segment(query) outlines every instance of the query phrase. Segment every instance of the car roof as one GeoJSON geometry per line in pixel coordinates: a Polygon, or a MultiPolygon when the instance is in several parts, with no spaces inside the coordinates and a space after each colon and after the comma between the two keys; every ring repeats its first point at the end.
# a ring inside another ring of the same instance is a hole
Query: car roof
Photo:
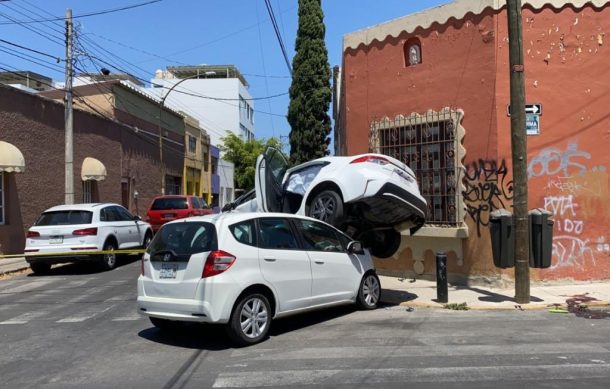
{"type": "Polygon", "coordinates": [[[118,206],[122,207],[121,205],[114,203],[86,203],[84,204],[65,204],[52,207],[45,210],[44,212],[65,211],[69,210],[73,210],[94,211],[103,207],[108,206],[118,206]]]}
{"type": "MultiPolygon", "coordinates": [[[[222,212],[222,213],[199,216],[194,216],[175,220],[165,224],[193,221],[191,222],[200,221],[207,221],[215,224],[220,223],[233,223],[254,218],[269,217],[290,218],[295,219],[310,220],[318,222],[322,221],[306,216],[287,213],[271,212],[222,212]]],[[[335,227],[331,226],[335,229],[335,227]]]]}

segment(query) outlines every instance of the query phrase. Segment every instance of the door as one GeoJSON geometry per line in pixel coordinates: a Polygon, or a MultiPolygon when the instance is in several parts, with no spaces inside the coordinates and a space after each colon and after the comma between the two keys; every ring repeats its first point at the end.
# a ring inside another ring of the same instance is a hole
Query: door
{"type": "Polygon", "coordinates": [[[311,269],[309,257],[305,251],[301,250],[287,218],[261,218],[257,220],[259,235],[258,239],[259,245],[259,261],[262,274],[266,281],[270,283],[276,291],[279,302],[279,311],[288,311],[306,307],[311,304],[311,269]]]}
{"type": "Polygon", "coordinates": [[[121,220],[125,225],[127,229],[126,241],[124,242],[126,246],[129,245],[129,247],[138,247],[142,245],[145,230],[138,220],[134,219],[133,215],[123,207],[117,206],[116,208],[118,213],[121,220]]]}
{"type": "Polygon", "coordinates": [[[288,163],[280,151],[273,148],[267,148],[264,154],[257,158],[255,183],[255,187],[260,209],[267,212],[280,212],[282,209],[283,194],[282,185],[283,179],[287,169],[288,163]]]}
{"type": "Polygon", "coordinates": [[[311,261],[312,273],[312,303],[315,305],[355,299],[359,286],[363,274],[363,267],[358,256],[347,253],[347,245],[350,239],[333,228],[320,222],[302,219],[293,219],[301,236],[303,245],[311,261]]]}
{"type": "Polygon", "coordinates": [[[110,206],[103,208],[100,212],[100,221],[103,225],[105,230],[113,234],[117,238],[119,249],[130,247],[129,240],[129,226],[125,223],[116,206],[110,206]]]}

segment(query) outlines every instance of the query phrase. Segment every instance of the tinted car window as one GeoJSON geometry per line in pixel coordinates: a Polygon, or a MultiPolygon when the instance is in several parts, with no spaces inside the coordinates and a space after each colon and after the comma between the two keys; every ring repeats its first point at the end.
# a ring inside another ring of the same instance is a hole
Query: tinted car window
{"type": "Polygon", "coordinates": [[[194,209],[198,209],[202,208],[198,198],[196,197],[192,197],[190,198],[191,200],[192,208],[194,209]]]}
{"type": "Polygon", "coordinates": [[[201,208],[206,209],[210,207],[208,205],[204,198],[199,198],[200,204],[201,204],[201,208]]]}
{"type": "Polygon", "coordinates": [[[345,248],[338,233],[332,228],[321,223],[307,220],[294,219],[295,223],[303,238],[305,250],[317,251],[344,252],[345,248]]]}
{"type": "Polygon", "coordinates": [[[115,207],[115,209],[119,216],[121,221],[132,221],[133,219],[133,215],[130,214],[125,208],[121,207],[115,207]]]}
{"type": "Polygon", "coordinates": [[[173,197],[171,198],[161,198],[155,199],[151,206],[151,210],[158,210],[179,209],[188,209],[188,206],[186,198],[182,198],[178,197],[178,198],[173,197]]]}
{"type": "Polygon", "coordinates": [[[71,210],[69,211],[60,211],[46,212],[41,215],[35,224],[39,226],[61,225],[84,224],[90,224],[92,220],[92,212],[88,211],[76,210],[71,210]]]}
{"type": "Polygon", "coordinates": [[[109,222],[115,221],[119,221],[122,219],[121,218],[116,209],[116,207],[112,206],[113,207],[109,207],[103,208],[100,212],[100,221],[109,222]]]}
{"type": "Polygon", "coordinates": [[[229,226],[230,231],[237,241],[249,245],[256,245],[256,232],[253,220],[249,220],[238,223],[229,226]]]}
{"type": "Polygon", "coordinates": [[[296,249],[298,246],[295,238],[289,226],[288,220],[279,218],[264,218],[259,219],[260,227],[260,242],[259,247],[273,249],[296,249]]]}
{"type": "Polygon", "coordinates": [[[169,252],[178,257],[182,257],[186,256],[186,260],[192,254],[217,250],[217,238],[215,226],[213,224],[205,222],[191,222],[187,223],[174,223],[164,225],[155,236],[146,251],[151,255],[151,260],[162,260],[163,255],[169,252]]]}

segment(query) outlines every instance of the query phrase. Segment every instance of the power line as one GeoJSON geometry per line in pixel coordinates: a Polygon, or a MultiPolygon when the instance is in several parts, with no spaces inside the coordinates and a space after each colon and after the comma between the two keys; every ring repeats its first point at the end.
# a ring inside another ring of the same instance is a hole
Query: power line
{"type": "MultiPolygon", "coordinates": [[[[118,8],[106,10],[87,13],[81,15],[73,16],[73,19],[95,16],[107,14],[122,11],[140,7],[163,1],[164,0],[151,0],[146,2],[118,8]]],[[[11,23],[7,22],[0,22],[0,25],[15,24],[20,24],[43,23],[48,22],[61,21],[65,20],[65,17],[57,17],[49,19],[44,19],[25,21],[20,21],[14,20],[11,23]]]]}
{"type": "Polygon", "coordinates": [[[18,20],[14,19],[8,15],[0,12],[0,16],[2,16],[7,19],[8,19],[14,22],[12,23],[0,22],[0,26],[2,24],[17,24],[24,28],[25,28],[46,39],[50,41],[63,47],[65,43],[61,40],[56,38],[54,39],[50,36],[35,29],[26,25],[25,23],[17,21],[18,20]]]}
{"type": "Polygon", "coordinates": [[[0,51],[19,58],[45,68],[61,73],[64,71],[61,67],[52,67],[43,63],[39,62],[39,59],[29,55],[21,53],[21,55],[17,54],[13,51],[6,50],[0,47],[0,51]]]}
{"type": "Polygon", "coordinates": [[[280,46],[281,51],[285,60],[289,72],[292,76],[292,67],[290,63],[282,37],[280,33],[278,25],[273,10],[270,0],[265,0],[265,4],[272,22],[273,27],[278,41],[280,46]]]}
{"type": "Polygon", "coordinates": [[[7,44],[32,52],[48,57],[55,59],[58,64],[61,60],[60,58],[47,53],[46,53],[33,49],[17,44],[13,42],[7,41],[3,39],[0,39],[0,42],[7,44]]]}

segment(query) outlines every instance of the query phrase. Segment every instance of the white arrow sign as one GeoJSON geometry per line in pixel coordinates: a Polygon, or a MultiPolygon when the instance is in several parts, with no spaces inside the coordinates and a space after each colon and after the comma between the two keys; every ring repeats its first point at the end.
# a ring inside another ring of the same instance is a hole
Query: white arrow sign
{"type": "MultiPolygon", "coordinates": [[[[531,114],[542,115],[542,105],[538,103],[534,104],[526,104],[525,107],[525,112],[531,114]]],[[[507,116],[511,116],[511,106],[507,104],[507,116]]]]}

